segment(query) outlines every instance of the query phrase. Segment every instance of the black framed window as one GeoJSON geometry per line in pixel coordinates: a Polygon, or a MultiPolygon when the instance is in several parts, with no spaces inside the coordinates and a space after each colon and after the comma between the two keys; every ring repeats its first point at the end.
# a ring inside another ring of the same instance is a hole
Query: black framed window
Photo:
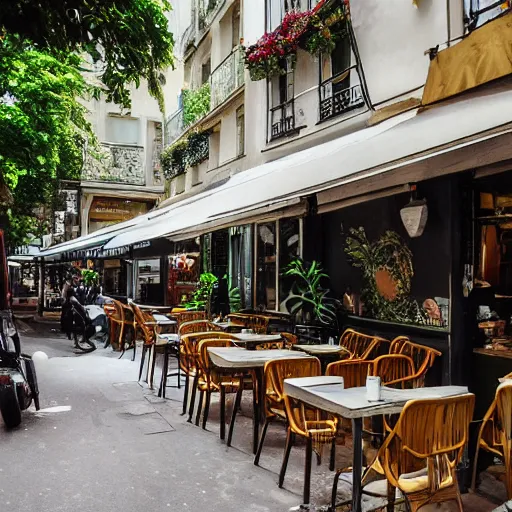
{"type": "Polygon", "coordinates": [[[295,72],[292,57],[288,57],[285,62],[286,73],[271,78],[268,83],[268,93],[270,98],[269,125],[269,131],[268,140],[271,141],[295,132],[294,86],[295,72]]]}

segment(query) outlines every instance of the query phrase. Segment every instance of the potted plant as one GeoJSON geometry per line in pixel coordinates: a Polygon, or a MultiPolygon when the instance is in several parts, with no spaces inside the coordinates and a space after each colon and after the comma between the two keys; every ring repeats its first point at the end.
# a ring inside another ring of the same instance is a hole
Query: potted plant
{"type": "Polygon", "coordinates": [[[192,300],[186,303],[186,308],[191,309],[202,310],[206,311],[208,318],[211,318],[211,311],[213,291],[218,282],[218,278],[212,273],[202,273],[200,276],[198,286],[192,297],[192,300]]]}
{"type": "Polygon", "coordinates": [[[302,259],[298,258],[290,262],[284,269],[282,275],[286,277],[292,277],[294,280],[289,294],[283,303],[292,316],[301,317],[306,324],[315,325],[328,328],[337,328],[337,315],[338,301],[329,296],[329,289],[323,287],[321,282],[326,281],[330,278],[323,270],[320,263],[316,261],[309,263],[304,262],[302,259]]]}

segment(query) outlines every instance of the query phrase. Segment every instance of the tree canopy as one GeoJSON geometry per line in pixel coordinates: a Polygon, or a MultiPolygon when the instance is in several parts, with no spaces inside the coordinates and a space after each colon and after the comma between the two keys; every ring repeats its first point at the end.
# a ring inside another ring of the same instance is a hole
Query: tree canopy
{"type": "Polygon", "coordinates": [[[130,109],[129,86],[146,79],[149,91],[159,102],[160,110],[164,111],[162,88],[164,69],[173,65],[173,36],[168,30],[167,12],[172,10],[168,0],[8,0],[0,3],[0,228],[5,228],[9,245],[23,244],[29,232],[38,235],[46,231],[41,207],[50,212],[56,208],[61,180],[80,179],[86,146],[96,142],[87,118],[87,112],[79,99],[91,94],[96,97],[103,93],[107,100],[130,109]],[[102,84],[93,86],[87,83],[88,71],[98,76],[102,84]]]}
{"type": "Polygon", "coordinates": [[[130,98],[127,86],[131,83],[139,84],[141,79],[147,80],[150,93],[158,100],[162,111],[164,106],[161,87],[163,79],[162,70],[173,65],[173,36],[168,30],[167,12],[172,9],[168,0],[9,0],[0,4],[0,32],[17,35],[22,39],[31,42],[36,48],[57,51],[87,53],[95,63],[101,63],[100,78],[106,88],[107,99],[129,109],[130,98]]]}
{"type": "Polygon", "coordinates": [[[89,87],[78,69],[81,58],[74,54],[61,54],[59,59],[51,54],[27,48],[21,51],[18,41],[5,38],[0,43],[0,169],[3,181],[12,195],[12,202],[0,201],[0,213],[9,229],[7,233],[10,244],[21,244],[26,234],[36,228],[37,218],[34,209],[42,205],[50,205],[58,195],[58,187],[60,179],[79,179],[86,140],[95,140],[86,116],[88,111],[78,100],[87,94],[89,87]]]}

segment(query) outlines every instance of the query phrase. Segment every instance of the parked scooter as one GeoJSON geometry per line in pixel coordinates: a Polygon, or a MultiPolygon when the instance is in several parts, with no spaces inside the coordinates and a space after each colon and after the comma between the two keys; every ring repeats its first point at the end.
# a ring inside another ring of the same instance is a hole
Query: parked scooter
{"type": "Polygon", "coordinates": [[[17,329],[9,306],[10,304],[8,290],[8,276],[3,231],[0,230],[0,412],[7,428],[14,428],[21,423],[21,411],[28,409],[34,399],[36,410],[39,410],[39,393],[34,363],[30,357],[21,353],[21,345],[17,329]]]}

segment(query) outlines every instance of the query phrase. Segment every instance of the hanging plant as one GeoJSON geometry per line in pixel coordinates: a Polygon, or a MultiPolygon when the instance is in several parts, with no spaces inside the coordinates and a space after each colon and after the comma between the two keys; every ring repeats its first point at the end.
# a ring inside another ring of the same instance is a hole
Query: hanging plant
{"type": "Polygon", "coordinates": [[[199,119],[205,116],[210,110],[210,86],[209,82],[205,82],[200,88],[193,90],[184,89],[182,92],[183,106],[183,120],[185,126],[189,126],[194,123],[199,119]]]}
{"type": "Polygon", "coordinates": [[[209,158],[209,143],[210,131],[204,131],[202,132],[194,132],[189,135],[188,140],[188,144],[186,150],[186,164],[191,167],[198,165],[209,158]]]}
{"type": "Polygon", "coordinates": [[[265,34],[254,44],[245,49],[245,62],[250,74],[251,80],[256,81],[273,76],[286,73],[286,58],[296,54],[297,49],[301,48],[313,55],[332,52],[337,42],[344,34],[346,30],[346,24],[349,17],[348,0],[339,0],[334,8],[332,2],[320,2],[314,10],[304,12],[292,11],[286,13],[280,26],[273,31],[265,34]]]}
{"type": "Polygon", "coordinates": [[[178,141],[166,149],[161,154],[161,163],[164,175],[168,180],[180,175],[184,173],[186,169],[186,152],[188,140],[185,138],[178,141]]]}

